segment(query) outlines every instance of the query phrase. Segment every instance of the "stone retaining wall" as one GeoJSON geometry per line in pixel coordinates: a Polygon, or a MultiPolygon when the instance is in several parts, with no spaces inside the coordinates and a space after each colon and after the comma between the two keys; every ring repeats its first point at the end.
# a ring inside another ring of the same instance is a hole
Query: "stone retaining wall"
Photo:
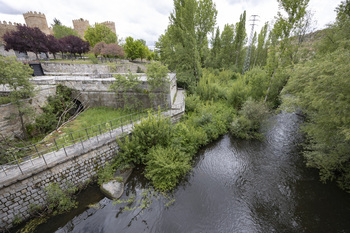
{"type": "Polygon", "coordinates": [[[84,73],[82,74],[98,75],[98,74],[121,73],[127,73],[129,72],[136,73],[139,67],[143,72],[146,71],[146,67],[144,64],[130,63],[119,63],[113,66],[106,65],[100,64],[78,64],[64,63],[46,62],[42,62],[41,64],[45,74],[53,73],[74,74],[84,73]]]}
{"type": "Polygon", "coordinates": [[[99,169],[104,166],[107,161],[111,161],[115,154],[118,147],[114,139],[113,141],[80,155],[71,157],[70,159],[61,163],[55,164],[50,167],[43,167],[41,171],[36,171],[23,178],[4,185],[0,190],[0,231],[13,227],[13,219],[20,219],[24,220],[30,218],[30,205],[36,205],[43,206],[46,202],[46,194],[45,189],[50,183],[57,182],[64,189],[68,182],[76,186],[78,186],[88,182],[94,177],[95,177],[99,169]]]}
{"type": "MultiPolygon", "coordinates": [[[[0,231],[11,228],[15,219],[27,220],[30,216],[30,205],[38,205],[42,206],[46,204],[46,194],[45,189],[50,183],[57,182],[63,189],[68,182],[78,187],[89,181],[95,177],[99,169],[103,167],[107,161],[111,161],[117,154],[118,146],[115,139],[116,135],[123,133],[122,129],[116,129],[112,131],[90,139],[86,141],[85,146],[79,144],[79,143],[66,147],[66,149],[61,149],[57,152],[51,152],[56,155],[50,159],[54,162],[49,162],[49,157],[46,156],[47,165],[38,166],[34,166],[22,174],[12,177],[10,173],[0,181],[0,231]]],[[[179,105],[177,110],[170,111],[173,123],[178,122],[184,113],[184,101],[182,106],[179,105]]],[[[124,132],[131,133],[132,129],[132,123],[128,126],[124,126],[124,132]]],[[[36,158],[38,161],[42,158],[36,158]]],[[[27,164],[31,162],[26,161],[27,164]]]]}

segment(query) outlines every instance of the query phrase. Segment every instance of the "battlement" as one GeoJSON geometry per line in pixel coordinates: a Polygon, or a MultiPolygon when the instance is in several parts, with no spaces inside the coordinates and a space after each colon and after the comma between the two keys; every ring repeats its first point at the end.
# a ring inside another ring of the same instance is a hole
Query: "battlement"
{"type": "Polygon", "coordinates": [[[35,10],[34,12],[30,11],[28,12],[23,14],[23,15],[25,19],[29,17],[33,17],[44,18],[46,21],[46,17],[44,13],[38,12],[38,14],[35,10]]]}
{"type": "Polygon", "coordinates": [[[5,32],[9,32],[17,30],[17,25],[21,25],[23,24],[8,22],[4,21],[0,21],[0,44],[4,43],[3,42],[3,36],[7,33],[5,32]]]}
{"type": "Polygon", "coordinates": [[[84,36],[85,29],[86,31],[89,25],[90,27],[89,21],[87,20],[85,20],[81,18],[79,19],[72,20],[73,24],[74,30],[77,31],[78,35],[83,38],[84,36]]]}
{"type": "Polygon", "coordinates": [[[74,23],[79,23],[77,24],[82,23],[88,23],[89,25],[89,21],[87,20],[85,20],[81,18],[79,19],[72,20],[74,25],[74,23]]]}
{"type": "Polygon", "coordinates": [[[36,11],[33,12],[31,11],[28,12],[23,14],[26,24],[29,27],[37,27],[43,32],[48,35],[49,33],[50,35],[50,30],[49,30],[45,14],[41,13],[42,12],[37,13],[36,11]]]}
{"type": "Polygon", "coordinates": [[[104,21],[106,22],[102,22],[102,24],[111,24],[115,25],[115,22],[111,21],[104,21]]]}
{"type": "Polygon", "coordinates": [[[0,21],[0,26],[6,26],[4,27],[9,26],[18,26],[16,25],[25,26],[20,23],[14,23],[16,22],[13,23],[9,21],[10,22],[4,21],[0,21]]]}
{"type": "Polygon", "coordinates": [[[111,29],[112,32],[116,34],[115,23],[115,22],[110,21],[107,21],[100,23],[106,26],[111,29]]]}

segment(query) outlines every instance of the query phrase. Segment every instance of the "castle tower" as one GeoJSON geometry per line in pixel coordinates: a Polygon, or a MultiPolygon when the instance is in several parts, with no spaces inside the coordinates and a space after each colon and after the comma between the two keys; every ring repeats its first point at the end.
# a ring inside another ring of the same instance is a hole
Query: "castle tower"
{"type": "Polygon", "coordinates": [[[116,34],[115,22],[109,21],[107,21],[100,23],[106,26],[111,29],[112,32],[116,34]]]}
{"type": "Polygon", "coordinates": [[[73,24],[74,30],[77,31],[78,35],[82,38],[84,38],[84,33],[86,29],[87,31],[88,26],[90,26],[89,21],[87,20],[85,20],[81,18],[80,19],[72,20],[73,24]]]}
{"type": "Polygon", "coordinates": [[[48,35],[49,33],[50,35],[50,30],[48,26],[45,14],[40,13],[42,12],[37,13],[35,10],[34,13],[31,11],[23,14],[27,26],[30,27],[37,27],[43,32],[48,35]]]}

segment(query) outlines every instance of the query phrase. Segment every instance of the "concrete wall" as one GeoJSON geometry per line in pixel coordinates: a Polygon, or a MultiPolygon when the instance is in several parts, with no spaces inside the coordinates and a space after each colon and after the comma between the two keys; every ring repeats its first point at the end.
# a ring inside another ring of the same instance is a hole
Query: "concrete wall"
{"type": "MultiPolygon", "coordinates": [[[[125,103],[122,94],[117,95],[109,90],[109,86],[116,80],[113,78],[102,78],[104,79],[76,76],[41,76],[34,79],[35,84],[39,86],[43,85],[46,86],[50,85],[54,86],[58,84],[66,86],[70,88],[75,89],[74,96],[76,96],[80,93],[81,94],[78,100],[83,103],[83,102],[87,103],[91,107],[104,106],[108,107],[119,108],[124,107],[125,103]]],[[[139,78],[142,82],[139,88],[145,90],[140,93],[136,93],[132,92],[126,93],[130,96],[136,97],[141,103],[140,108],[147,108],[151,106],[149,97],[147,93],[148,87],[146,80],[146,76],[144,75],[139,78]]],[[[166,88],[167,94],[165,99],[158,99],[155,104],[165,105],[166,103],[169,107],[173,99],[177,89],[176,82],[176,74],[169,74],[170,86],[166,88]]],[[[159,90],[154,93],[159,94],[159,90]]]]}
{"type": "MultiPolygon", "coordinates": [[[[3,136],[12,138],[16,135],[22,135],[20,120],[19,122],[19,117],[15,117],[18,115],[18,109],[10,103],[4,105],[0,105],[0,131],[3,136]]],[[[55,94],[56,90],[56,86],[47,86],[44,85],[39,87],[37,95],[33,99],[24,100],[27,104],[32,106],[36,114],[41,114],[42,110],[41,108],[45,105],[47,101],[47,97],[55,94]]],[[[25,123],[31,122],[32,119],[28,118],[25,118],[25,123]]]]}

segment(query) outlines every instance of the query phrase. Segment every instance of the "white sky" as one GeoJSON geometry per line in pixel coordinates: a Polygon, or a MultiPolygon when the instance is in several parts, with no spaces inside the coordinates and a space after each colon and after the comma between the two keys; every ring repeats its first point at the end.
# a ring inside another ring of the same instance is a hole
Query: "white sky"
{"type": "MultiPolygon", "coordinates": [[[[81,18],[89,20],[90,25],[106,21],[114,21],[116,25],[116,31],[119,38],[124,38],[131,36],[136,39],[144,39],[151,48],[158,39],[161,34],[163,34],[169,23],[169,16],[173,9],[173,0],[93,0],[7,0],[0,0],[0,21],[9,21],[19,23],[25,22],[22,14],[31,11],[41,12],[45,14],[49,26],[53,23],[53,19],[57,18],[66,26],[73,27],[72,20],[81,18]]],[[[216,9],[218,10],[217,23],[221,32],[226,23],[232,24],[237,22],[241,13],[245,10],[247,11],[247,19],[256,14],[260,16],[260,22],[257,31],[267,21],[272,21],[278,10],[278,5],[277,0],[213,0],[216,4],[216,9]]],[[[342,0],[310,0],[309,8],[314,14],[314,20],[318,22],[314,27],[318,29],[324,28],[327,24],[334,21],[336,15],[334,11],[342,0]]],[[[247,33],[250,34],[250,27],[247,23],[247,33]]]]}

